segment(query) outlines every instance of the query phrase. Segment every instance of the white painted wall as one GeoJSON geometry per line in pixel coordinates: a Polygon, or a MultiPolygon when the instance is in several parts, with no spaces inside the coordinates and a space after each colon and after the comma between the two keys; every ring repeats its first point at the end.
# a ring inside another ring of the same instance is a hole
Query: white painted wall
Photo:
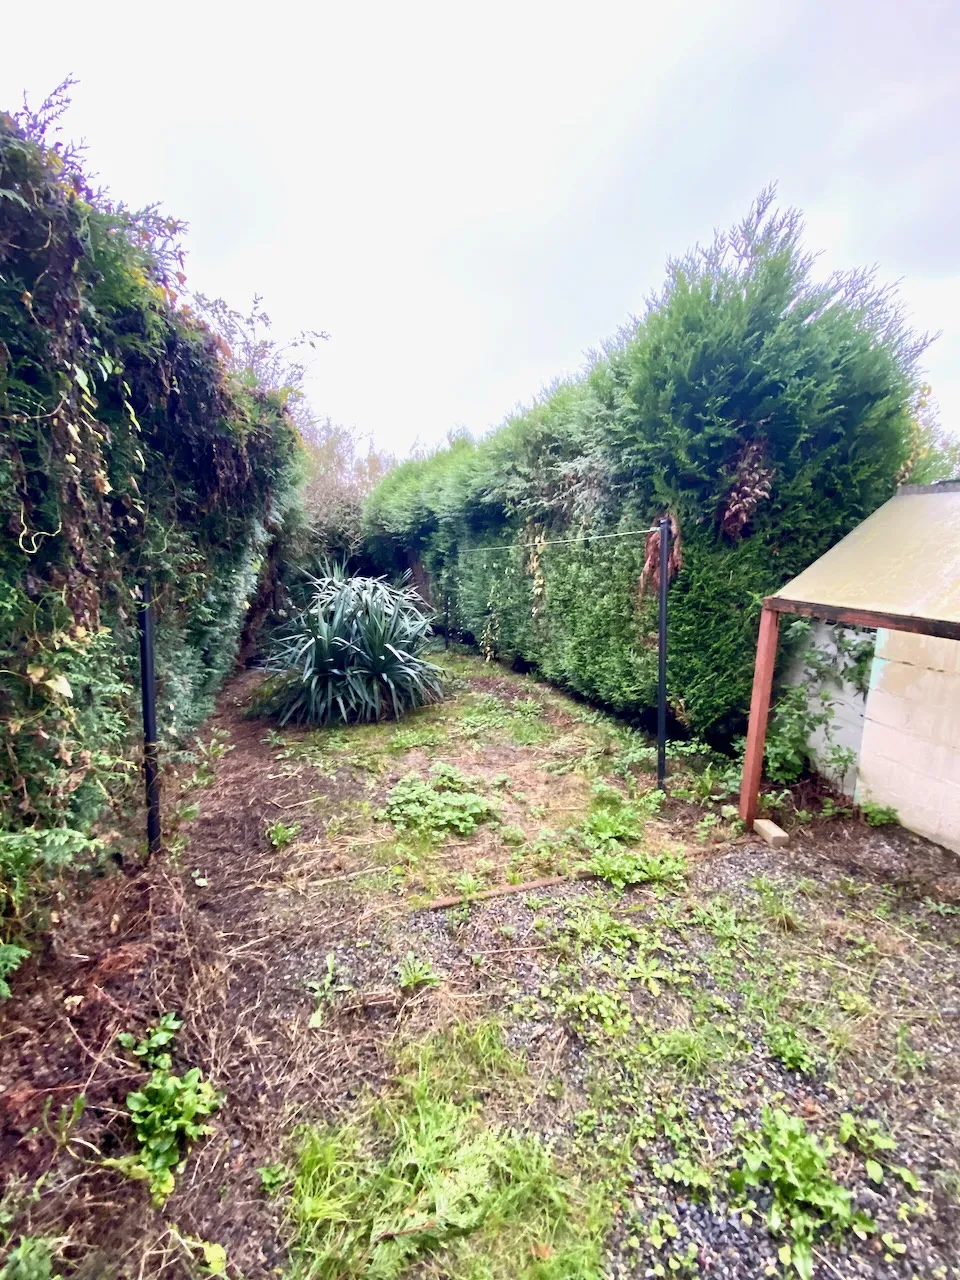
{"type": "MultiPolygon", "coordinates": [[[[809,700],[814,709],[819,710],[819,693],[824,688],[833,701],[834,715],[829,727],[829,739],[825,727],[817,729],[808,741],[814,762],[819,772],[826,773],[824,755],[831,745],[852,749],[859,756],[863,732],[866,698],[853,684],[845,681],[838,685],[834,680],[825,685],[810,685],[805,666],[805,654],[799,654],[793,661],[788,671],[787,682],[797,685],[808,685],[809,700]]],[[[809,646],[836,655],[835,637],[838,631],[846,630],[816,619],[812,627],[809,646]]],[[[855,793],[858,766],[854,765],[839,781],[841,791],[852,798],[855,793]]],[[[836,785],[838,780],[834,775],[829,780],[836,785]]],[[[852,635],[862,636],[863,632],[848,632],[852,635]]]]}
{"type": "Polygon", "coordinates": [[[862,732],[855,796],[858,804],[868,800],[896,808],[903,826],[960,853],[960,642],[893,631],[879,631],[862,732]]]}
{"type": "MultiPolygon", "coordinates": [[[[833,743],[855,750],[858,761],[842,780],[842,790],[859,803],[872,802],[896,809],[902,826],[960,853],[960,642],[880,629],[866,698],[851,684],[825,686],[834,701],[834,718],[830,728],[833,743]]],[[[822,650],[834,650],[835,625],[815,622],[809,643],[822,650]]],[[[822,728],[809,739],[815,765],[823,772],[824,753],[830,744],[822,728]]],[[[786,677],[792,684],[808,683],[802,654],[793,663],[786,677]]],[[[810,686],[811,701],[817,697],[821,686],[810,686]]]]}

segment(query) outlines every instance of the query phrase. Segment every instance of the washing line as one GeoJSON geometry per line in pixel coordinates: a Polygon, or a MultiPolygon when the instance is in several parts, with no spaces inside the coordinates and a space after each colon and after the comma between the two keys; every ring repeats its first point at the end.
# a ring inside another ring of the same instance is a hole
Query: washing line
{"type": "Polygon", "coordinates": [[[606,534],[586,535],[577,537],[551,540],[541,542],[513,543],[502,546],[469,548],[459,551],[459,555],[495,553],[519,549],[540,548],[553,545],[567,545],[596,540],[615,539],[648,534],[658,532],[659,526],[650,528],[606,534]]]}

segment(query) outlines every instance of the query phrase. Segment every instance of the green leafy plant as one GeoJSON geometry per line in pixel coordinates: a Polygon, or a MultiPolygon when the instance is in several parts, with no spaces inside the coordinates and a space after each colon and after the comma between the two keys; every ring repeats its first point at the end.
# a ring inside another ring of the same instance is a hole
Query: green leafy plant
{"type": "Polygon", "coordinates": [[[604,908],[570,909],[561,928],[562,935],[572,938],[579,948],[595,951],[608,950],[619,956],[624,956],[631,948],[639,945],[643,938],[642,932],[629,922],[620,919],[604,908]]]}
{"type": "Polygon", "coordinates": [[[669,1063],[679,1070],[680,1074],[688,1078],[700,1078],[722,1055],[722,1042],[710,1026],[685,1028],[673,1028],[657,1034],[652,1041],[651,1048],[655,1057],[669,1063]]]}
{"type": "Polygon", "coordinates": [[[455,890],[465,898],[472,898],[483,890],[483,882],[471,872],[467,871],[461,873],[454,877],[453,882],[455,890]]]}
{"type": "Polygon", "coordinates": [[[618,994],[590,986],[577,989],[563,988],[555,995],[557,1014],[582,1035],[589,1039],[604,1036],[619,1038],[629,1030],[632,1021],[629,1009],[623,997],[618,994]]]}
{"type": "Polygon", "coordinates": [[[406,582],[397,587],[380,578],[348,578],[330,571],[323,577],[310,577],[311,601],[280,630],[268,665],[273,674],[256,700],[259,711],[277,716],[281,726],[290,723],[322,725],[338,722],[375,721],[391,715],[398,720],[405,711],[439,701],[443,695],[443,672],[423,655],[432,631],[422,600],[406,582]]]}
{"type": "Polygon", "coordinates": [[[774,708],[765,744],[765,774],[772,782],[792,783],[800,777],[811,761],[809,741],[816,729],[828,724],[833,714],[832,701],[824,691],[817,698],[811,698],[806,685],[788,686],[781,691],[774,708]]]}
{"type": "Polygon", "coordinates": [[[694,831],[695,837],[699,842],[704,843],[718,835],[722,820],[719,814],[711,812],[706,814],[695,824],[694,831]]]}
{"type": "Polygon", "coordinates": [[[141,1040],[133,1032],[120,1032],[117,1037],[118,1043],[134,1056],[142,1061],[145,1067],[171,1067],[170,1048],[183,1022],[174,1012],[168,1012],[162,1016],[156,1025],[148,1029],[141,1040]]]}
{"type": "Polygon", "coordinates": [[[651,883],[677,888],[682,886],[688,873],[686,858],[682,850],[657,852],[615,848],[596,852],[583,864],[586,870],[605,880],[618,889],[640,884],[651,883]]]}
{"type": "Polygon", "coordinates": [[[764,1031],[764,1038],[770,1054],[777,1059],[789,1070],[810,1074],[820,1065],[821,1059],[807,1037],[793,1023],[779,1019],[769,1021],[764,1031]]]}
{"type": "Polygon", "coordinates": [[[389,821],[400,831],[412,831],[427,836],[442,836],[450,832],[469,836],[481,823],[495,819],[499,811],[490,800],[476,792],[468,790],[469,782],[460,772],[441,763],[432,768],[428,780],[412,773],[400,780],[387,796],[386,804],[376,815],[379,819],[389,821]]]}
{"type": "Polygon", "coordinates": [[[294,841],[300,830],[300,823],[287,824],[279,819],[266,826],[266,835],[273,848],[281,850],[287,847],[294,841]]]}
{"type": "Polygon", "coordinates": [[[429,959],[418,958],[412,950],[407,952],[399,963],[396,969],[397,982],[402,991],[411,991],[419,988],[439,985],[440,978],[435,972],[429,959]]]}
{"type": "Polygon", "coordinates": [[[262,1188],[267,1196],[273,1198],[279,1195],[282,1190],[288,1185],[292,1176],[291,1171],[288,1166],[282,1163],[275,1163],[258,1167],[257,1171],[260,1176],[262,1188]]]}
{"type": "Polygon", "coordinates": [[[848,806],[840,804],[831,796],[828,796],[823,799],[821,810],[821,817],[825,818],[844,817],[849,817],[852,813],[852,809],[848,806]]]}
{"type": "Polygon", "coordinates": [[[644,987],[656,999],[661,993],[663,984],[673,981],[675,977],[674,973],[663,964],[654,954],[639,955],[625,972],[625,976],[644,987]]]}
{"type": "Polygon", "coordinates": [[[15,972],[23,961],[30,953],[28,949],[12,943],[0,942],[0,999],[8,999],[11,993],[11,989],[7,980],[11,974],[15,972]]]}
{"type": "Polygon", "coordinates": [[[335,1000],[338,993],[338,985],[335,954],[331,952],[326,954],[324,975],[318,980],[311,980],[306,983],[307,988],[314,994],[316,1001],[316,1006],[308,1022],[308,1028],[313,1029],[319,1029],[323,1024],[326,1011],[335,1000]]]}
{"type": "MultiPolygon", "coordinates": [[[[851,1112],[845,1112],[841,1115],[838,1130],[839,1141],[859,1152],[865,1158],[865,1171],[869,1179],[877,1185],[884,1181],[884,1165],[876,1156],[896,1150],[896,1142],[884,1129],[876,1118],[855,1117],[851,1112]]],[[[902,1169],[900,1173],[906,1175],[906,1181],[917,1189],[916,1179],[908,1169],[902,1169]]]]}
{"type": "Polygon", "coordinates": [[[899,821],[898,811],[894,807],[885,806],[869,801],[865,801],[859,805],[860,812],[867,824],[873,827],[894,824],[899,821]]]}
{"type": "Polygon", "coordinates": [[[793,1267],[802,1280],[811,1280],[813,1273],[813,1246],[820,1233],[838,1235],[849,1230],[862,1239],[874,1229],[872,1220],[865,1214],[854,1209],[852,1193],[836,1181],[830,1169],[830,1160],[836,1149],[829,1137],[820,1142],[808,1133],[803,1120],[778,1108],[764,1108],[760,1131],[748,1134],[745,1140],[741,1164],[730,1176],[730,1186],[736,1194],[743,1195],[750,1189],[762,1189],[772,1194],[772,1203],[766,1213],[767,1226],[773,1235],[787,1237],[778,1254],[782,1263],[793,1267]]]}
{"type": "Polygon", "coordinates": [[[21,1236],[9,1253],[0,1271],[0,1280],[62,1280],[59,1271],[54,1271],[55,1260],[62,1242],[48,1237],[28,1236],[21,1236]]]}
{"type": "Polygon", "coordinates": [[[161,1204],[175,1187],[175,1173],[181,1170],[190,1144],[213,1131],[204,1121],[221,1105],[219,1097],[197,1068],[190,1069],[182,1077],[172,1073],[172,1055],[167,1051],[182,1023],[175,1015],[168,1013],[138,1041],[132,1033],[121,1033],[117,1040],[146,1066],[152,1068],[150,1076],[142,1088],[129,1093],[126,1098],[127,1111],[139,1148],[137,1155],[104,1160],[104,1166],[117,1169],[131,1177],[148,1182],[154,1203],[161,1204]]]}

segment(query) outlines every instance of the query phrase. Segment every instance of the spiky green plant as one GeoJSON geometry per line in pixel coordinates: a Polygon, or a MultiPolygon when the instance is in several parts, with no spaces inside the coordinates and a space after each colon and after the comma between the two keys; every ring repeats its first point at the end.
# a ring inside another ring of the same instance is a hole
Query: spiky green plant
{"type": "Polygon", "coordinates": [[[431,633],[430,619],[419,596],[406,580],[396,587],[382,578],[346,577],[336,568],[319,577],[309,577],[310,601],[278,634],[268,666],[272,673],[258,702],[258,710],[277,716],[281,724],[326,724],[376,721],[442,699],[443,691],[442,671],[422,654],[431,633]]]}

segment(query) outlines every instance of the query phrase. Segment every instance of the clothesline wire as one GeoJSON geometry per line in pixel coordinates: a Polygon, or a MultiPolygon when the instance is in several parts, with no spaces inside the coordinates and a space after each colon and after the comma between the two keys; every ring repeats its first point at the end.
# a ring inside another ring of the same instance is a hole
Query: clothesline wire
{"type": "Polygon", "coordinates": [[[579,543],[596,540],[615,539],[648,534],[659,531],[659,525],[649,528],[605,534],[585,535],[578,537],[551,540],[540,542],[531,542],[492,547],[478,547],[461,550],[460,555],[468,554],[495,553],[519,549],[540,548],[548,546],[579,543]]]}

